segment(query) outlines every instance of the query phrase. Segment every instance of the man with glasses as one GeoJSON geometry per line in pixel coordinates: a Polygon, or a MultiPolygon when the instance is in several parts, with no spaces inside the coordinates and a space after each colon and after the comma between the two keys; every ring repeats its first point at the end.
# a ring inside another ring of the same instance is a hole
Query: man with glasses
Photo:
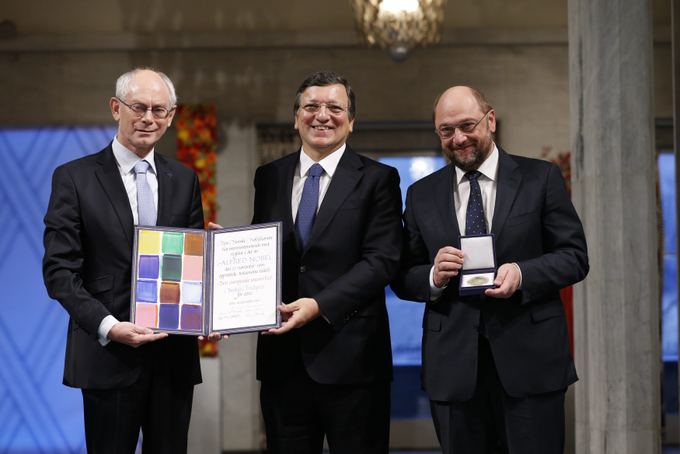
{"type": "Polygon", "coordinates": [[[408,191],[404,219],[406,237],[400,272],[392,288],[402,298],[426,303],[423,325],[423,385],[430,399],[435,428],[444,453],[562,454],[564,441],[564,397],[566,388],[577,379],[569,348],[566,321],[558,290],[583,279],[589,270],[583,227],[568,196],[559,168],[547,162],[508,154],[493,142],[496,125],[495,112],[480,92],[469,87],[458,86],[446,90],[435,102],[434,121],[443,151],[452,164],[411,185],[408,191]],[[460,247],[460,235],[481,235],[493,233],[497,271],[493,286],[477,294],[461,296],[459,289],[462,267],[466,259],[460,247]]]}
{"type": "Polygon", "coordinates": [[[176,99],[174,86],[165,74],[149,69],[135,69],[120,76],[116,84],[116,92],[109,102],[113,117],[118,123],[118,131],[111,144],[99,152],[60,166],[54,171],[51,196],[45,219],[43,274],[49,295],[61,303],[70,316],[67,338],[64,384],[82,389],[86,441],[88,453],[134,453],[141,427],[144,453],[185,453],[194,385],[201,382],[201,377],[196,338],[158,333],[130,322],[131,263],[134,225],[150,225],[203,228],[201,193],[196,175],[186,167],[155,152],[154,147],[169,127],[175,113],[176,99]]]}
{"type": "Polygon", "coordinates": [[[390,383],[392,376],[391,350],[384,289],[397,271],[402,242],[400,179],[395,169],[356,154],[346,143],[353,127],[356,109],[355,96],[346,78],[331,72],[319,72],[309,76],[298,89],[294,105],[295,126],[302,141],[301,150],[259,168],[255,176],[254,223],[281,221],[283,225],[283,304],[280,309],[285,320],[281,327],[262,334],[258,339],[257,376],[261,383],[261,404],[265,423],[268,454],[321,454],[325,435],[332,454],[388,453],[390,405],[390,383]]]}

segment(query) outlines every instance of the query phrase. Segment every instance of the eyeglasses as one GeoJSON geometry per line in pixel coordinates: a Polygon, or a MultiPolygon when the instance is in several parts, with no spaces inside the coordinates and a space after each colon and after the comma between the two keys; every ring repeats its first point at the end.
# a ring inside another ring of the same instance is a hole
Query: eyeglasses
{"type": "Polygon", "coordinates": [[[328,112],[333,115],[340,115],[349,109],[342,106],[335,104],[326,104],[310,103],[303,106],[302,107],[303,110],[308,113],[313,114],[320,112],[321,108],[325,107],[328,112]]]}
{"type": "Polygon", "coordinates": [[[489,110],[478,120],[476,122],[472,121],[468,121],[461,123],[457,125],[448,125],[444,124],[435,129],[435,132],[439,135],[441,139],[448,139],[452,138],[455,134],[457,128],[461,133],[465,134],[469,134],[473,132],[482,120],[488,115],[491,110],[489,110]]]}
{"type": "Polygon", "coordinates": [[[147,111],[151,111],[152,115],[155,119],[163,119],[167,118],[172,111],[176,109],[174,107],[170,109],[160,106],[154,106],[150,107],[140,103],[128,104],[119,98],[117,97],[118,101],[127,107],[134,113],[139,117],[143,117],[147,111]]]}

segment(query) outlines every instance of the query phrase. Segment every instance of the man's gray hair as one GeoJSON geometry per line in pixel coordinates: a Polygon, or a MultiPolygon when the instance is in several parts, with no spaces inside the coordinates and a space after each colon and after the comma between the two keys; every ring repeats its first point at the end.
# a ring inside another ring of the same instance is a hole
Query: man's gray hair
{"type": "Polygon", "coordinates": [[[177,98],[174,85],[168,76],[164,73],[148,67],[139,67],[122,74],[118,79],[117,78],[115,96],[124,101],[129,93],[130,82],[138,72],[147,70],[156,73],[163,80],[167,87],[170,95],[169,99],[170,103],[169,108],[176,106],[177,102],[177,98]]]}

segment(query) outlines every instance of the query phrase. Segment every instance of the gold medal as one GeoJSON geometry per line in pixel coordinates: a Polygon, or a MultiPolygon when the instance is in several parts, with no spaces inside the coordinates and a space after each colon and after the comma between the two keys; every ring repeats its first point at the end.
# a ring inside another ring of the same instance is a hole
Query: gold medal
{"type": "Polygon", "coordinates": [[[488,277],[480,276],[476,276],[471,278],[470,278],[467,283],[469,285],[473,286],[477,286],[486,285],[490,283],[490,279],[488,277]]]}

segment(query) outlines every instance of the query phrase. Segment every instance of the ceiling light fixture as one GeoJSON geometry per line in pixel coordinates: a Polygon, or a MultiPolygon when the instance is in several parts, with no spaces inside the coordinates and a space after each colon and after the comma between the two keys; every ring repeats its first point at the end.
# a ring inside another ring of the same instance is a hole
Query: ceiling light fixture
{"type": "Polygon", "coordinates": [[[397,61],[403,61],[414,47],[434,44],[438,42],[440,38],[446,0],[350,0],[355,13],[355,20],[366,42],[371,46],[377,45],[387,50],[393,59],[397,61]]]}

